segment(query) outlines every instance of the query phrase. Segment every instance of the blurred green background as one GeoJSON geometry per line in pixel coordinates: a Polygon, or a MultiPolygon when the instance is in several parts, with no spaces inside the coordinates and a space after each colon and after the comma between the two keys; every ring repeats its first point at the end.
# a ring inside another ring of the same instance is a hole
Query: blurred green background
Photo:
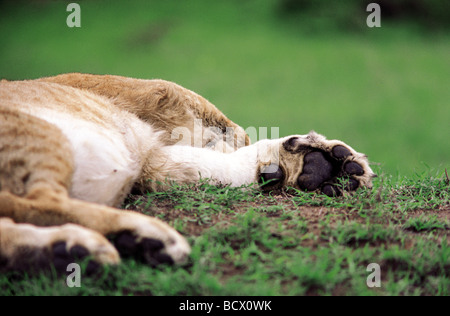
{"type": "Polygon", "coordinates": [[[379,163],[376,170],[390,174],[410,175],[431,169],[442,170],[449,167],[450,149],[450,72],[449,1],[402,0],[378,1],[381,6],[381,28],[367,28],[365,7],[369,1],[255,0],[216,0],[78,1],[81,7],[81,28],[69,28],[66,24],[68,1],[1,1],[0,6],[0,79],[28,79],[68,72],[82,72],[100,74],[112,74],[143,78],[160,78],[176,82],[206,97],[234,121],[244,127],[280,127],[280,136],[308,133],[312,129],[331,138],[341,139],[360,151],[368,154],[371,161],[379,163]]]}

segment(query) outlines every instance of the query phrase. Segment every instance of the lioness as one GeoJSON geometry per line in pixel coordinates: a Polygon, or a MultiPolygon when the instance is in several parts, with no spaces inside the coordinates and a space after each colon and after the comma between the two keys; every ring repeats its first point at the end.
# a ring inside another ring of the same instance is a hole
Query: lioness
{"type": "Polygon", "coordinates": [[[342,190],[353,191],[360,187],[369,187],[374,176],[366,157],[340,141],[330,140],[313,132],[306,135],[296,135],[274,140],[262,140],[252,145],[244,130],[230,120],[208,101],[195,93],[171,82],[160,80],[141,80],[116,76],[73,73],[27,81],[0,81],[0,265],[8,269],[25,269],[53,266],[60,270],[75,259],[90,256],[92,267],[119,263],[120,255],[135,257],[153,266],[162,263],[182,263],[190,253],[190,248],[184,237],[160,220],[133,212],[118,209],[132,189],[143,191],[163,190],[168,182],[191,183],[207,178],[216,183],[237,186],[259,183],[264,190],[288,187],[309,191],[317,191],[331,196],[340,195],[342,190]],[[346,186],[339,185],[341,177],[348,179],[346,186]],[[198,125],[201,121],[200,139],[198,125]]]}

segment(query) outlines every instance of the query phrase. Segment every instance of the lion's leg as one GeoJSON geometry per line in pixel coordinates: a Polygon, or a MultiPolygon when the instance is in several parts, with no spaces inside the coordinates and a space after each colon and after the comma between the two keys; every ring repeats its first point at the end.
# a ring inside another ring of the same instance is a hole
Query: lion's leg
{"type": "MultiPolygon", "coordinates": [[[[152,265],[156,265],[160,263],[177,263],[185,260],[190,250],[189,246],[183,237],[168,225],[157,219],[134,212],[118,210],[108,207],[68,198],[66,194],[58,193],[51,189],[41,186],[32,189],[25,197],[19,197],[7,192],[0,192],[0,217],[7,217],[12,219],[17,223],[27,223],[39,226],[55,226],[70,223],[77,224],[109,238],[113,243],[121,255],[134,257],[152,265]]],[[[85,234],[83,238],[87,238],[81,246],[90,244],[91,235],[85,234]]],[[[51,247],[51,244],[42,244],[40,248],[51,247]]],[[[70,241],[59,238],[67,243],[69,248],[70,241]]],[[[51,242],[43,238],[42,243],[51,242]]],[[[105,244],[105,249],[109,246],[105,244]]]]}
{"type": "MultiPolygon", "coordinates": [[[[91,237],[99,234],[110,237],[121,254],[140,258],[151,264],[163,262],[182,262],[189,253],[189,247],[184,238],[173,229],[157,219],[133,212],[121,211],[108,207],[72,199],[68,195],[73,170],[72,159],[72,150],[68,141],[58,128],[44,121],[16,111],[0,108],[0,175],[0,217],[7,217],[18,223],[26,223],[42,226],[63,225],[67,223],[77,224],[95,232],[79,237],[84,241],[78,245],[90,250],[91,237]]],[[[23,245],[19,240],[32,240],[24,238],[7,237],[15,232],[28,232],[17,227],[7,230],[2,226],[1,236],[2,241],[14,239],[18,241],[17,245],[12,242],[7,253],[2,244],[1,252],[5,256],[16,256],[12,253],[20,253],[20,249],[23,245]],[[15,252],[10,249],[16,247],[15,252]]],[[[51,249],[53,240],[43,238],[29,245],[32,249],[51,249]]],[[[60,227],[61,231],[58,241],[67,243],[67,251],[70,251],[71,240],[66,239],[70,236],[64,233],[64,229],[60,227]]],[[[114,249],[105,238],[95,237],[102,244],[104,249],[114,249]]],[[[114,257],[112,251],[109,256],[114,257]]]]}
{"type": "Polygon", "coordinates": [[[229,119],[211,103],[199,95],[174,83],[162,80],[145,80],[106,75],[91,75],[74,73],[39,79],[43,81],[58,83],[90,91],[109,98],[117,105],[136,115],[141,119],[151,124],[160,130],[164,131],[163,139],[166,145],[173,145],[181,142],[197,147],[208,147],[218,149],[225,152],[229,152],[250,144],[250,139],[243,129],[229,119]]]}
{"type": "MultiPolygon", "coordinates": [[[[294,135],[279,139],[271,140],[262,140],[252,145],[241,148],[233,153],[225,154],[205,149],[186,146],[167,146],[162,149],[166,156],[165,161],[169,161],[173,165],[178,165],[177,169],[171,168],[160,170],[159,174],[166,174],[168,179],[178,182],[196,182],[201,177],[209,179],[216,183],[239,186],[260,182],[264,190],[273,190],[285,188],[294,188],[299,190],[321,192],[330,196],[339,196],[345,191],[351,192],[363,187],[371,187],[374,174],[370,166],[366,155],[357,152],[348,145],[338,140],[328,140],[323,136],[312,132],[307,135],[294,135]],[[184,170],[189,171],[191,176],[185,176],[186,180],[180,177],[184,170]]],[[[150,160],[148,166],[155,162],[150,160]]]]}
{"type": "Polygon", "coordinates": [[[90,255],[90,261],[88,265],[86,273],[95,272],[99,264],[117,264],[120,260],[117,250],[101,234],[77,225],[70,224],[54,227],[39,227],[28,224],[18,224],[7,218],[0,218],[0,270],[38,271],[44,269],[54,266],[57,271],[66,271],[68,265],[84,258],[90,255]]]}

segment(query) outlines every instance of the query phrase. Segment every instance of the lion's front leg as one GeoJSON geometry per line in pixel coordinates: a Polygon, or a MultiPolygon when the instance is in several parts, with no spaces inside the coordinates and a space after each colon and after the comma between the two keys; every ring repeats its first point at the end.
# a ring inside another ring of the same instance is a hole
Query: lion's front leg
{"type": "Polygon", "coordinates": [[[155,166],[155,160],[150,159],[144,169],[157,170],[160,177],[182,183],[195,183],[201,178],[210,179],[213,183],[235,186],[255,184],[259,182],[263,190],[271,190],[287,188],[293,188],[305,191],[320,192],[330,196],[339,196],[346,191],[351,192],[360,188],[372,186],[372,179],[375,175],[370,167],[367,156],[356,151],[344,142],[337,140],[328,140],[323,136],[312,132],[307,135],[294,135],[279,139],[271,140],[262,140],[252,145],[244,147],[232,153],[226,154],[205,149],[186,146],[166,146],[161,151],[164,163],[155,166]]]}

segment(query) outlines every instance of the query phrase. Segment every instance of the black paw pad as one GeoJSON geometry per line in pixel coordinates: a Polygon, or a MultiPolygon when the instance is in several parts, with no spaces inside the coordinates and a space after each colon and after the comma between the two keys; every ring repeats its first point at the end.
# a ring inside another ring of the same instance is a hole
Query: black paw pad
{"type": "Polygon", "coordinates": [[[331,163],[326,159],[323,153],[319,152],[313,152],[306,155],[304,159],[304,164],[302,173],[298,179],[298,185],[302,190],[313,191],[319,188],[322,183],[330,179],[332,175],[333,167],[331,163]]]}
{"type": "Polygon", "coordinates": [[[355,162],[348,162],[344,167],[344,171],[348,174],[352,175],[356,175],[360,176],[364,174],[364,170],[362,166],[355,162]]]}
{"type": "Polygon", "coordinates": [[[77,245],[76,245],[70,249],[70,256],[76,259],[83,259],[89,255],[89,251],[85,248],[81,246],[77,245]]]}
{"type": "Polygon", "coordinates": [[[90,260],[86,268],[86,274],[88,275],[92,275],[97,273],[101,271],[102,269],[102,267],[98,262],[90,260]]]}
{"type": "Polygon", "coordinates": [[[111,238],[115,247],[124,258],[134,258],[141,262],[143,262],[152,266],[156,266],[162,264],[172,264],[174,263],[171,257],[161,252],[164,248],[164,244],[160,240],[149,238],[144,238],[138,242],[136,236],[132,232],[128,231],[124,231],[115,235],[111,238]]]}
{"type": "Polygon", "coordinates": [[[65,271],[68,265],[74,261],[72,260],[71,260],[70,256],[66,248],[66,243],[64,242],[57,242],[52,246],[53,260],[53,264],[56,270],[60,272],[61,272],[65,271]]]}
{"type": "Polygon", "coordinates": [[[359,181],[355,179],[350,178],[347,183],[345,187],[346,190],[349,191],[355,191],[359,186],[359,181]]]}
{"type": "Polygon", "coordinates": [[[282,170],[279,166],[275,164],[271,164],[262,170],[261,175],[262,179],[266,184],[268,186],[272,186],[276,184],[277,184],[284,179],[284,174],[282,170]]]}
{"type": "Polygon", "coordinates": [[[343,146],[339,145],[337,145],[332,149],[332,153],[335,158],[338,159],[344,159],[352,155],[350,151],[350,150],[343,146]]]}
{"type": "Polygon", "coordinates": [[[114,245],[120,254],[125,257],[129,257],[134,255],[137,251],[138,247],[137,246],[136,238],[132,233],[128,231],[125,231],[120,233],[112,240],[114,241],[114,245]]]}
{"type": "Polygon", "coordinates": [[[66,242],[60,241],[62,242],[55,242],[57,243],[53,244],[52,249],[53,255],[56,257],[68,257],[69,255],[69,253],[67,251],[66,242]]]}
{"type": "Polygon", "coordinates": [[[146,252],[157,252],[164,248],[164,244],[160,241],[155,239],[144,238],[141,243],[141,245],[142,249],[146,252]]]}
{"type": "Polygon", "coordinates": [[[145,262],[150,265],[150,266],[155,267],[162,264],[169,265],[173,265],[174,263],[173,259],[168,255],[166,254],[161,253],[157,253],[153,255],[146,254],[145,257],[145,262]]]}
{"type": "MultiPolygon", "coordinates": [[[[72,263],[78,263],[89,256],[90,254],[88,250],[82,246],[78,245],[73,246],[68,252],[66,242],[62,241],[54,243],[52,247],[53,261],[53,266],[57,272],[66,272],[68,265],[72,263]]],[[[86,275],[91,275],[97,272],[101,269],[101,265],[93,260],[89,260],[85,271],[86,275]]]]}
{"type": "Polygon", "coordinates": [[[330,197],[334,197],[341,196],[341,191],[333,185],[327,184],[322,187],[322,193],[330,197]]]}

